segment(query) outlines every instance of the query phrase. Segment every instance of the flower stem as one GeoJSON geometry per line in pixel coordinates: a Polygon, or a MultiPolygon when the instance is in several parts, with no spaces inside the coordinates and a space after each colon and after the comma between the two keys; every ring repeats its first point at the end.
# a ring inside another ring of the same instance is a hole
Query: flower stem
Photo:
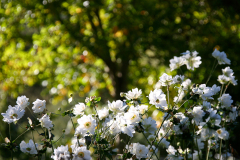
{"type": "Polygon", "coordinates": [[[168,110],[170,108],[169,97],[169,85],[167,85],[167,90],[168,102],[168,110]]]}
{"type": "Polygon", "coordinates": [[[31,108],[25,107],[28,108],[29,111],[34,118],[37,119],[34,115],[30,109],[31,108]]]}
{"type": "Polygon", "coordinates": [[[155,154],[156,158],[159,159],[155,151],[152,146],[153,146],[149,141],[144,133],[145,132],[142,132],[145,138],[150,146],[149,149],[149,153],[151,149],[153,150],[153,154],[155,154]]]}
{"type": "MultiPolygon", "coordinates": [[[[33,143],[34,141],[34,146],[37,152],[38,152],[37,147],[36,149],[35,141],[33,133],[33,129],[31,133],[32,133],[33,143]]],[[[40,155],[38,153],[38,159],[40,159],[40,155]]]]}
{"type": "Polygon", "coordinates": [[[10,142],[11,140],[11,134],[10,123],[9,124],[9,132],[10,142]]]}
{"type": "Polygon", "coordinates": [[[208,160],[210,148],[211,144],[208,144],[207,149],[206,160],[208,160]]]}
{"type": "MultiPolygon", "coordinates": [[[[70,117],[71,122],[73,126],[75,133],[76,131],[74,124],[72,120],[72,117],[70,117]]],[[[80,144],[77,136],[77,142],[80,148],[80,144]]]]}
{"type": "Polygon", "coordinates": [[[220,141],[219,152],[219,156],[221,160],[221,154],[222,142],[222,138],[220,141]]]}
{"type": "Polygon", "coordinates": [[[218,64],[219,63],[215,64],[217,60],[215,59],[214,63],[209,76],[206,82],[206,86],[209,81],[211,77],[213,72],[216,68],[218,64]],[[215,67],[214,68],[214,66],[215,66],[215,67]]]}
{"type": "Polygon", "coordinates": [[[0,131],[0,135],[3,140],[4,140],[4,138],[1,132],[0,131]]]}
{"type": "Polygon", "coordinates": [[[17,137],[14,141],[17,140],[17,139],[28,131],[30,130],[28,129],[25,131],[17,137]]]}

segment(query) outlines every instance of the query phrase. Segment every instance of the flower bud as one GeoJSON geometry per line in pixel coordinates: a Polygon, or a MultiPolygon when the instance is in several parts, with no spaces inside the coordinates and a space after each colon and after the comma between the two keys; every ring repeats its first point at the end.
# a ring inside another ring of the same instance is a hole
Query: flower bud
{"type": "Polygon", "coordinates": [[[125,97],[127,95],[123,92],[121,92],[120,95],[120,97],[125,97]]]}

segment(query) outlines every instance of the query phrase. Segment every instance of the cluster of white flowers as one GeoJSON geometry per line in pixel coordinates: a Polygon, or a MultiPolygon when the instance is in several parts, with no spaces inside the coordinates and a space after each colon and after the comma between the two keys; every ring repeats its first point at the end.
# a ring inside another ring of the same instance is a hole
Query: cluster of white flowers
{"type": "Polygon", "coordinates": [[[219,75],[218,77],[218,81],[222,84],[224,84],[229,83],[227,82],[234,84],[232,85],[237,85],[237,80],[235,80],[235,76],[233,76],[234,73],[232,69],[229,68],[231,67],[227,67],[224,69],[222,69],[223,75],[219,75]]]}
{"type": "MultiPolygon", "coordinates": [[[[27,106],[31,103],[27,102],[30,100],[25,95],[17,97],[17,101],[15,102],[18,104],[13,107],[10,104],[8,107],[8,111],[7,109],[6,113],[2,113],[0,114],[4,117],[3,120],[4,122],[11,123],[17,123],[18,120],[24,116],[25,110],[27,106]]],[[[23,140],[20,144],[20,150],[25,153],[34,154],[38,154],[38,146],[39,146],[36,142],[35,145],[32,139],[31,140],[30,138],[29,143],[27,143],[24,141],[23,140]]],[[[33,102],[32,112],[35,113],[42,113],[46,107],[46,101],[37,99],[37,100],[33,102]]],[[[38,122],[40,122],[41,126],[48,129],[49,131],[53,126],[52,122],[50,119],[49,115],[45,114],[40,118],[37,118],[38,122]]],[[[34,128],[33,125],[32,120],[29,118],[28,117],[29,125],[31,126],[28,128],[32,130],[34,128]]]]}
{"type": "Polygon", "coordinates": [[[199,66],[202,62],[201,61],[201,57],[196,55],[198,55],[198,52],[195,51],[191,53],[191,52],[187,50],[186,52],[182,53],[182,56],[178,57],[174,56],[174,58],[170,60],[170,68],[172,72],[173,70],[177,69],[183,65],[186,65],[188,70],[194,70],[194,68],[199,68],[199,66]]]}
{"type": "MultiPolygon", "coordinates": [[[[208,86],[205,84],[194,84],[192,79],[186,78],[182,75],[173,76],[163,73],[158,82],[161,88],[157,88],[151,91],[148,96],[148,103],[141,103],[143,98],[141,89],[136,88],[124,93],[120,94],[123,100],[109,101],[107,106],[102,107],[97,104],[101,99],[94,96],[86,99],[84,103],[77,103],[72,109],[62,113],[63,116],[69,115],[70,119],[69,122],[73,124],[74,134],[70,151],[68,145],[62,145],[54,149],[51,158],[55,160],[90,160],[93,156],[101,159],[112,158],[117,155],[117,150],[115,140],[121,138],[120,134],[125,134],[124,142],[126,141],[122,154],[118,155],[122,159],[159,159],[158,154],[159,147],[166,149],[167,157],[165,158],[170,160],[181,159],[192,159],[197,160],[206,158],[213,159],[225,159],[233,157],[226,145],[231,136],[229,129],[235,125],[234,122],[238,116],[238,107],[233,105],[232,97],[226,92],[227,88],[230,83],[236,85],[237,81],[233,75],[233,71],[228,67],[223,70],[223,75],[218,76],[218,81],[222,84],[222,88],[216,85],[208,86]],[[135,142],[134,136],[140,136],[140,133],[146,141],[145,145],[135,142]],[[158,120],[158,116],[150,116],[153,110],[153,115],[157,112],[163,112],[162,120],[158,120]],[[87,112],[87,107],[94,108],[92,113],[87,112]],[[169,95],[176,95],[173,99],[169,95]],[[77,127],[73,122],[77,122],[77,127]],[[91,148],[95,152],[90,152],[91,148]]],[[[34,113],[42,113],[41,117],[37,118],[39,124],[45,132],[45,150],[46,152],[46,145],[53,141],[53,137],[51,131],[54,127],[46,108],[46,101],[37,99],[34,103],[32,109],[34,113]]],[[[169,61],[171,70],[176,69],[186,64],[188,70],[193,70],[201,64],[201,58],[196,51],[192,52],[187,51],[180,57],[175,57],[169,61]]],[[[29,104],[27,96],[22,96],[17,98],[15,107],[9,106],[6,113],[2,113],[3,121],[9,123],[16,122],[25,114],[25,109],[29,104]]],[[[25,153],[41,155],[43,150],[31,139],[28,144],[23,141],[20,144],[20,150],[25,153]]],[[[212,55],[217,59],[219,64],[230,64],[230,60],[228,60],[225,53],[215,50],[212,55]]],[[[29,122],[31,131],[35,131],[34,125],[29,122]]],[[[54,148],[52,144],[47,146],[54,148]]],[[[69,102],[72,102],[72,96],[69,102]]]]}

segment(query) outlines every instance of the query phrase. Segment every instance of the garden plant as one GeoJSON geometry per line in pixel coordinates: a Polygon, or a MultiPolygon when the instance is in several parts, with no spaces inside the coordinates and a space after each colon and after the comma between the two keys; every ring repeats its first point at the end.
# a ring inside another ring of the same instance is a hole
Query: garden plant
{"type": "Polygon", "coordinates": [[[72,109],[64,111],[59,110],[58,113],[49,112],[46,107],[46,101],[38,99],[29,104],[31,100],[24,95],[18,97],[15,106],[8,105],[8,109],[5,113],[1,113],[4,122],[9,124],[9,135],[6,137],[1,136],[5,141],[2,145],[9,150],[11,154],[19,149],[24,153],[39,160],[46,158],[46,153],[50,148],[51,152],[51,158],[55,160],[85,160],[96,159],[100,160],[111,159],[161,159],[163,158],[172,160],[179,159],[190,160],[231,159],[238,158],[234,148],[230,145],[229,140],[234,134],[231,129],[236,125],[239,107],[233,104],[233,101],[227,90],[229,85],[237,85],[233,70],[228,66],[222,68],[222,74],[217,77],[212,77],[212,75],[218,65],[230,65],[231,61],[227,57],[226,53],[215,49],[212,54],[214,63],[207,81],[200,84],[195,84],[193,74],[202,63],[201,58],[196,51],[192,52],[188,51],[170,60],[170,71],[177,70],[181,71],[181,67],[185,65],[189,71],[187,74],[173,76],[163,73],[158,82],[155,89],[151,91],[147,97],[148,101],[143,101],[142,92],[144,88],[140,89],[136,88],[124,93],[119,94],[124,100],[108,101],[107,107],[101,107],[99,104],[102,98],[93,96],[85,98],[85,102],[76,102],[71,96],[68,103],[76,105],[72,109]],[[62,116],[70,119],[75,133],[72,137],[72,145],[64,144],[57,146],[55,143],[59,141],[63,136],[57,139],[54,136],[54,128],[58,127],[53,124],[51,120],[52,115],[62,116]],[[31,111],[34,118],[29,118],[25,119],[28,123],[26,130],[15,139],[11,138],[12,133],[10,129],[10,125],[16,125],[23,116],[27,109],[31,111]],[[159,125],[152,116],[152,111],[157,110],[163,113],[162,120],[159,125]],[[27,141],[22,141],[21,138],[26,132],[31,132],[32,138],[27,141]],[[140,134],[145,138],[144,143],[137,141],[134,137],[140,134]],[[212,86],[208,86],[208,82],[211,78],[216,78],[216,83],[212,86]],[[94,109],[91,114],[84,112],[88,107],[94,109]],[[159,151],[163,149],[168,153],[166,156],[159,151]],[[41,141],[36,141],[36,134],[40,137],[41,141]]]}

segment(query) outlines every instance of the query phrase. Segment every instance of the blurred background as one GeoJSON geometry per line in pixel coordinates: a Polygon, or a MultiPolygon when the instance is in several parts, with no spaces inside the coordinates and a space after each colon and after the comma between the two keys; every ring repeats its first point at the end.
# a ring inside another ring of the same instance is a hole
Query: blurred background
{"type": "MultiPolygon", "coordinates": [[[[198,51],[203,60],[198,71],[193,73],[194,83],[205,83],[207,79],[214,61],[212,53],[215,48],[226,53],[231,62],[230,68],[233,69],[236,79],[240,80],[240,48],[240,1],[230,0],[220,0],[216,1],[208,0],[170,0],[166,1],[152,0],[91,0],[87,1],[79,0],[0,0],[0,108],[0,112],[5,112],[9,105],[16,105],[16,98],[21,95],[26,95],[29,99],[31,105],[37,98],[47,100],[47,110],[58,113],[57,108],[71,109],[75,104],[68,104],[68,99],[72,93],[75,102],[84,102],[85,97],[94,95],[102,97],[101,104],[105,105],[109,101],[120,99],[119,92],[125,92],[136,87],[143,90],[143,100],[147,101],[147,96],[164,72],[175,75],[182,72],[176,71],[170,73],[169,60],[187,50],[198,51]]],[[[33,118],[29,111],[26,111],[25,118],[11,128],[14,132],[13,138],[22,133],[26,124],[26,117],[33,118]]],[[[59,119],[56,115],[54,124],[61,127],[55,129],[56,138],[61,136],[61,130],[66,128],[69,119],[59,119]]],[[[218,65],[208,85],[210,86],[214,84],[221,85],[216,81],[217,77],[227,65],[218,65]]],[[[231,85],[227,91],[231,94],[235,103],[239,101],[240,87],[231,85]]],[[[1,115],[0,122],[0,131],[4,138],[8,136],[8,124],[3,122],[1,115]]],[[[0,158],[8,158],[11,153],[0,147],[0,158]]],[[[22,139],[28,140],[31,136],[26,133],[17,143],[22,139]]],[[[187,68],[182,66],[183,72],[188,75],[187,68]]],[[[60,142],[68,142],[66,138],[60,142]]],[[[0,139],[1,144],[4,139],[0,139]]]]}

